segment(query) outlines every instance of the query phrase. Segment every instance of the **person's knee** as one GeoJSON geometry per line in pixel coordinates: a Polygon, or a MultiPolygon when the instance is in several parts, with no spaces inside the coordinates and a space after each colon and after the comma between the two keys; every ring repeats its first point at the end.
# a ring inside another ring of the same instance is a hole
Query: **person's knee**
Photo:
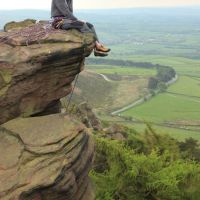
{"type": "Polygon", "coordinates": [[[91,23],[87,22],[86,23],[89,28],[94,28],[94,27],[91,23]]]}

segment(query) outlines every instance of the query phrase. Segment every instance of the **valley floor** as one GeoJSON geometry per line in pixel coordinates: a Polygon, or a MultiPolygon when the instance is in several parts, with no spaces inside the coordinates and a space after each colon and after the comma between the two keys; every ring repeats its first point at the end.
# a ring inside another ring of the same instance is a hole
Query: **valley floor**
{"type": "MultiPolygon", "coordinates": [[[[122,112],[117,117],[109,116],[109,111],[117,107],[119,109],[129,104],[138,98],[140,98],[146,93],[135,92],[133,88],[137,87],[140,88],[146,88],[137,80],[146,79],[156,73],[150,70],[149,71],[149,75],[147,70],[135,68],[123,68],[115,66],[90,66],[89,68],[95,72],[110,78],[112,83],[117,81],[112,81],[112,76],[117,75],[123,77],[129,76],[140,78],[134,81],[126,80],[126,83],[121,80],[118,80],[118,86],[115,95],[110,91],[110,95],[114,97],[115,101],[110,108],[105,110],[105,113],[100,112],[100,116],[103,120],[114,121],[133,127],[140,132],[144,131],[146,126],[145,123],[151,123],[156,130],[161,133],[166,133],[180,140],[190,137],[200,140],[200,61],[196,60],[182,58],[168,57],[161,57],[159,58],[155,56],[154,61],[152,57],[150,61],[154,63],[172,66],[177,72],[179,77],[178,81],[168,87],[167,92],[161,93],[139,105],[122,112]]],[[[139,61],[148,61],[149,56],[145,57],[137,58],[138,59],[133,58],[130,60],[139,61]]]]}

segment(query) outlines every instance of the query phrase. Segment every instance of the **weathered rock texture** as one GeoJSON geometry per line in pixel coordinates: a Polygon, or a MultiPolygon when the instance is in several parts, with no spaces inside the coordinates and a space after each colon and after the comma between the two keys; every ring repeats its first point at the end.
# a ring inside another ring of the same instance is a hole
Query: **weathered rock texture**
{"type": "MultiPolygon", "coordinates": [[[[85,125],[77,117],[61,114],[53,114],[59,111],[60,98],[68,95],[71,91],[71,84],[77,74],[83,69],[85,57],[91,53],[94,43],[94,36],[90,33],[81,33],[75,30],[67,31],[50,31],[48,35],[42,36],[39,39],[41,44],[37,44],[32,37],[27,47],[26,42],[26,32],[20,35],[14,32],[35,22],[29,19],[28,21],[19,23],[10,23],[4,27],[7,32],[0,32],[0,137],[0,200],[93,200],[94,197],[88,176],[92,163],[94,148],[89,132],[85,125]],[[15,37],[11,36],[15,33],[15,37]]],[[[32,32],[31,26],[26,31],[32,32]]],[[[38,35],[31,34],[38,39],[38,35]]]]}
{"type": "Polygon", "coordinates": [[[0,38],[6,38],[4,43],[0,43],[0,120],[0,124],[19,116],[25,116],[25,117],[37,114],[43,112],[46,114],[48,109],[53,107],[57,108],[58,100],[71,92],[71,84],[75,77],[83,68],[84,60],[92,51],[94,44],[94,38],[92,33],[81,33],[77,30],[63,31],[52,31],[45,37],[40,33],[42,37],[37,37],[37,34],[25,33],[22,36],[18,34],[13,37],[11,33],[16,34],[16,29],[18,26],[23,27],[23,23],[16,24],[12,23],[4,27],[8,32],[0,32],[0,38]],[[27,39],[32,40],[27,47],[26,45],[27,39]],[[29,34],[31,37],[24,37],[29,34]],[[42,44],[37,44],[38,40],[42,44]],[[37,41],[33,41],[35,37],[37,41]]]}
{"type": "Polygon", "coordinates": [[[92,191],[89,186],[88,173],[90,169],[94,151],[94,147],[87,129],[74,118],[57,114],[48,116],[29,118],[23,118],[15,119],[4,124],[0,129],[0,150],[1,154],[0,159],[0,200],[57,200],[78,200],[86,198],[85,195],[87,195],[87,200],[94,198],[92,191]]]}

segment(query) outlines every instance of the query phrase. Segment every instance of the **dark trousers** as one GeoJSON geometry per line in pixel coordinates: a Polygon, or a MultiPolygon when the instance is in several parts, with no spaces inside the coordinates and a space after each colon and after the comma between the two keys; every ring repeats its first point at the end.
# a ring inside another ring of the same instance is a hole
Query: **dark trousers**
{"type": "Polygon", "coordinates": [[[75,29],[77,29],[82,32],[92,32],[95,36],[96,41],[99,41],[97,34],[94,27],[91,23],[87,22],[85,23],[80,21],[76,21],[68,22],[70,21],[66,19],[63,24],[60,28],[64,30],[75,29]]]}

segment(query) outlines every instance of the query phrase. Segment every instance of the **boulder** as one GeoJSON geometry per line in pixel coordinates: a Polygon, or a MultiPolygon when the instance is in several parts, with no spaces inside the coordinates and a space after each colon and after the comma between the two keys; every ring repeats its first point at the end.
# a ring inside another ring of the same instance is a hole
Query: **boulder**
{"type": "Polygon", "coordinates": [[[39,117],[25,118],[20,118],[12,120],[4,124],[0,128],[0,200],[75,200],[94,199],[94,194],[89,181],[88,174],[93,159],[94,147],[90,134],[83,124],[82,124],[74,117],[57,114],[39,117]]]}

